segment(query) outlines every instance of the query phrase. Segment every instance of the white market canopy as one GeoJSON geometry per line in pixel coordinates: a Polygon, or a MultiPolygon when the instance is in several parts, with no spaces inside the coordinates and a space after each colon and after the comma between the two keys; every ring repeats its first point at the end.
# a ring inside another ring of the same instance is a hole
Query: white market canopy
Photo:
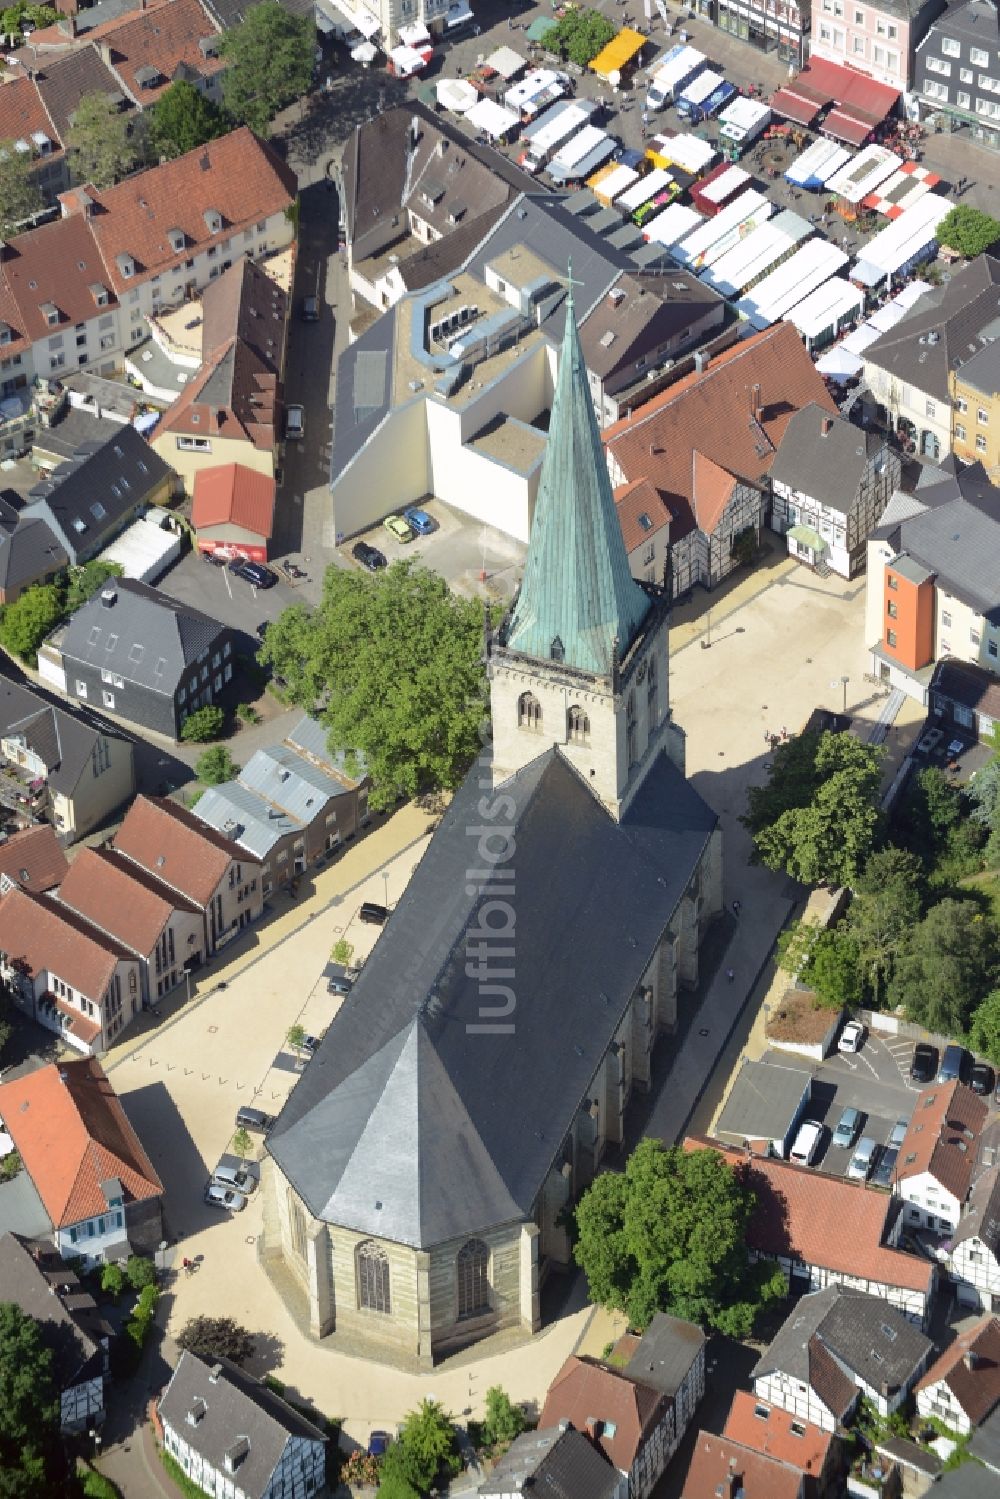
{"type": "Polygon", "coordinates": [[[485,66],[491,69],[506,81],[516,77],[526,66],[526,60],[508,46],[502,45],[486,59],[485,66]]]}
{"type": "Polygon", "coordinates": [[[395,74],[401,78],[406,78],[420,71],[427,65],[428,55],[410,46],[398,46],[390,51],[388,55],[395,74]]]}
{"type": "Polygon", "coordinates": [[[467,121],[493,139],[498,139],[514,129],[520,123],[518,114],[497,104],[492,100],[483,98],[467,112],[465,117],[467,121]]]}
{"type": "Polygon", "coordinates": [[[417,22],[400,28],[398,35],[401,44],[418,50],[424,48],[434,46],[429,32],[423,24],[417,22]]]}
{"type": "Polygon", "coordinates": [[[438,82],[436,86],[437,101],[441,106],[456,114],[464,114],[472,108],[480,97],[476,89],[465,80],[455,79],[447,79],[438,82]]]}
{"type": "Polygon", "coordinates": [[[366,64],[371,63],[377,55],[377,48],[369,41],[364,41],[352,49],[351,54],[353,60],[366,64]]]}

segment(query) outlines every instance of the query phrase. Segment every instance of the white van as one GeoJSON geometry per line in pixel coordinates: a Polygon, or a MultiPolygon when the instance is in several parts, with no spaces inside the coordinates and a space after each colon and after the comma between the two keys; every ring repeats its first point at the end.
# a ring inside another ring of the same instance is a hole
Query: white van
{"type": "Polygon", "coordinates": [[[790,1161],[807,1166],[812,1164],[818,1151],[823,1135],[823,1126],[817,1122],[807,1120],[800,1125],[789,1154],[790,1161]]]}

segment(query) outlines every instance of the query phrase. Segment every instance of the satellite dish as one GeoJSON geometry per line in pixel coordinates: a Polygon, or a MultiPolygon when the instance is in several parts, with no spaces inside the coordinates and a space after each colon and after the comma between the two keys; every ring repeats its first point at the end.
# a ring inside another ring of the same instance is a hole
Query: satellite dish
{"type": "Polygon", "coordinates": [[[616,69],[609,72],[607,76],[608,82],[613,89],[617,89],[621,81],[621,71],[616,69]]]}

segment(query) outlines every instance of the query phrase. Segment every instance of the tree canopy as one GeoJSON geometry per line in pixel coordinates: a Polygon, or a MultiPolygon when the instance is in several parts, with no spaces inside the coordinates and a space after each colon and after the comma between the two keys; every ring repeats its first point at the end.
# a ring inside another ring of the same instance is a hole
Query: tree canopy
{"type": "Polygon", "coordinates": [[[236,778],[239,774],[241,768],[233,759],[227,746],[219,743],[205,751],[196,761],[195,772],[199,780],[206,785],[217,785],[236,778]]]}
{"type": "Polygon", "coordinates": [[[878,1007],[893,972],[895,962],[920,918],[922,873],[919,860],[910,852],[889,846],[872,854],[857,885],[846,921],[847,928],[855,942],[861,967],[874,1004],[878,1007]]]}
{"type": "Polygon", "coordinates": [[[400,562],[376,577],[332,567],[326,572],[322,603],[313,613],[294,605],[270,626],[257,658],[283,679],[292,702],[318,715],[329,731],[333,748],[361,757],[373,781],[370,803],[377,808],[389,806],[398,795],[457,785],[480,747],[480,730],[486,713],[485,680],[481,662],[482,614],[479,603],[453,596],[443,578],[410,562],[400,562]]]}
{"type": "Polygon", "coordinates": [[[307,92],[312,82],[315,50],[315,26],[311,16],[296,17],[274,0],[263,0],[249,8],[242,23],[224,32],[219,49],[228,64],[222,81],[224,103],[228,112],[237,123],[248,125],[259,134],[266,135],[274,116],[282,109],[307,92]]]}
{"type": "Polygon", "coordinates": [[[224,710],[214,705],[207,705],[189,714],[181,726],[180,739],[186,742],[199,743],[207,742],[219,738],[223,731],[225,719],[224,710]]]}
{"type": "Polygon", "coordinates": [[[897,957],[888,993],[891,1004],[903,1006],[909,1018],[939,1034],[962,1036],[967,1032],[974,1011],[991,989],[997,977],[1000,948],[996,926],[975,901],[947,898],[933,905],[913,930],[897,957]]]}
{"type": "Polygon", "coordinates": [[[49,1484],[58,1458],[60,1406],[52,1369],[53,1355],[44,1342],[39,1324],[14,1303],[0,1303],[0,1495],[18,1499],[39,1499],[53,1491],[49,1484]]]}
{"type": "Polygon", "coordinates": [[[968,1033],[969,1043],[977,1054],[984,1055],[996,1065],[1000,1065],[1000,989],[995,989],[986,995],[973,1013],[968,1033]]]}
{"type": "Polygon", "coordinates": [[[772,869],[780,869],[806,884],[850,885],[856,881],[874,848],[882,825],[879,804],[883,750],[858,741],[853,735],[809,732],[795,737],[775,749],[765,785],[748,789],[748,809],[742,820],[753,837],[755,859],[772,869]]]}
{"type": "Polygon", "coordinates": [[[513,1403],[505,1390],[499,1385],[487,1388],[482,1434],[485,1441],[489,1446],[508,1445],[526,1428],[526,1417],[521,1407],[513,1403]]]}
{"type": "Polygon", "coordinates": [[[389,1446],[382,1463],[378,1493],[381,1499],[418,1499],[430,1490],[441,1470],[454,1474],[461,1466],[453,1420],[438,1401],[426,1397],[418,1408],[406,1416],[398,1440],[389,1446]]]}
{"type": "Polygon", "coordinates": [[[567,59],[585,68],[616,35],[616,27],[597,10],[587,9],[569,11],[546,31],[542,40],[543,47],[563,59],[567,59]]]}
{"type": "Polygon", "coordinates": [[[255,1345],[254,1335],[231,1318],[200,1315],[189,1320],[181,1330],[177,1338],[178,1346],[204,1359],[222,1356],[240,1366],[253,1356],[255,1345]]]}
{"type": "Polygon", "coordinates": [[[42,210],[43,200],[33,174],[30,156],[18,151],[13,140],[0,140],[0,238],[11,238],[34,215],[42,210]]]}
{"type": "Polygon", "coordinates": [[[936,235],[938,242],[956,251],[967,259],[971,259],[993,246],[1000,238],[1000,222],[985,212],[968,205],[956,204],[937,226],[936,235]]]}
{"type": "Polygon", "coordinates": [[[122,576],[125,571],[120,564],[97,558],[78,567],[71,567],[69,570],[64,602],[64,609],[67,614],[72,614],[92,597],[111,578],[122,576]]]}
{"type": "Polygon", "coordinates": [[[66,139],[75,179],[92,183],[97,187],[107,187],[129,173],[139,163],[142,153],[139,143],[133,136],[130,118],[124,114],[99,90],[84,95],[77,106],[66,139]]]}
{"type": "Polygon", "coordinates": [[[734,1336],[747,1336],[763,1304],[785,1293],[784,1279],[769,1266],[750,1266],[745,1231],[756,1201],[732,1167],[715,1150],[688,1151],[645,1138],[631,1155],[623,1173],[602,1173],[580,1200],[576,1210],[577,1240],[573,1254],[587,1276],[590,1298],[605,1307],[626,1311],[631,1326],[643,1330],[657,1311],[664,1311],[734,1336]]]}
{"type": "Polygon", "coordinates": [[[37,650],[44,639],[62,618],[64,611],[63,599],[60,589],[53,584],[30,587],[11,604],[5,607],[0,615],[0,642],[8,651],[31,665],[35,664],[37,650]]]}
{"type": "Polygon", "coordinates": [[[160,96],[149,112],[146,125],[149,156],[156,161],[162,157],[172,158],[196,149],[203,144],[226,133],[231,126],[223,111],[212,101],[186,80],[178,80],[170,85],[160,96]]]}

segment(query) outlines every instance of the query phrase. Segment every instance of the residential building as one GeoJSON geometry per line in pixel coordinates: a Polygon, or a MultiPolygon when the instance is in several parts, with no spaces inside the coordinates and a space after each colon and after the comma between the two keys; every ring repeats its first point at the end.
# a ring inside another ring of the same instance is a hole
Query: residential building
{"type": "Polygon", "coordinates": [[[68,182],[67,163],[62,141],[46,108],[35,80],[26,74],[21,73],[0,83],[0,139],[13,143],[19,157],[30,162],[30,177],[46,203],[51,203],[68,182]]]}
{"type": "Polygon", "coordinates": [[[565,330],[531,541],[520,595],[487,645],[493,730],[489,755],[457,790],[371,955],[270,1133],[262,1179],[263,1261],[317,1337],[344,1335],[371,1358],[403,1352],[427,1368],[441,1355],[504,1329],[538,1330],[540,1281],[572,1255],[563,1209],[590,1183],[608,1146],[623,1141],[628,1100],[649,1086],[654,1038],[672,1033],[687,989],[697,983],[700,941],[723,904],[719,822],[683,776],[683,737],[669,709],[668,600],[662,591],[631,579],[577,334],[572,284],[565,300],[565,330]],[[505,798],[507,836],[517,844],[516,916],[519,962],[548,976],[513,1023],[514,991],[453,954],[478,949],[490,898],[485,884],[469,881],[469,826],[482,824],[494,796],[505,798]],[[518,1109],[496,1109],[496,1098],[515,1091],[518,1109]],[[492,1085],[483,1089],[484,1037],[492,1085]],[[555,968],[541,955],[561,953],[555,968]],[[657,901],[643,898],[653,880],[657,901]]]}
{"type": "Polygon", "coordinates": [[[956,1298],[959,1304],[986,1311],[1000,1311],[1000,1164],[982,1173],[971,1187],[957,1227],[951,1237],[951,1248],[948,1261],[950,1274],[956,1288],[956,1298]]]}
{"type": "Polygon", "coordinates": [[[651,1385],[589,1358],[569,1356],[550,1384],[539,1419],[542,1429],[567,1421],[586,1435],[628,1482],[629,1499],[648,1499],[678,1444],[667,1402],[651,1385]]]}
{"type": "MultiPolygon", "coordinates": [[[[976,667],[996,674],[1000,661],[1000,489],[991,484],[981,464],[963,468],[950,458],[944,471],[927,470],[914,495],[895,493],[868,543],[865,634],[873,669],[883,681],[926,703],[937,661],[951,673],[969,662],[973,681],[976,667]]],[[[955,715],[971,725],[977,695],[955,715]]]]}
{"type": "Polygon", "coordinates": [[[0,1117],[47,1212],[56,1248],[65,1260],[81,1255],[87,1265],[114,1261],[131,1252],[151,1255],[163,1237],[162,1203],[163,1187],[97,1059],[87,1058],[43,1066],[19,1079],[0,1084],[0,1117]]]}
{"type": "Polygon", "coordinates": [[[931,712],[945,724],[953,725],[960,734],[970,734],[981,740],[989,740],[1000,719],[1000,682],[992,672],[968,663],[944,659],[935,667],[928,691],[928,704],[931,712]]]}
{"type": "Polygon", "coordinates": [[[696,10],[703,19],[715,20],[720,29],[766,53],[776,52],[779,58],[793,67],[801,67],[808,58],[812,28],[812,0],[780,0],[772,8],[763,0],[719,0],[716,8],[710,0],[697,0],[696,10]]]}
{"type": "Polygon", "coordinates": [[[41,673],[74,700],[100,706],[123,719],[173,739],[178,738],[190,713],[216,702],[232,679],[236,634],[232,628],[150,586],[128,577],[109,579],[46,643],[41,673]]]}
{"type": "Polygon", "coordinates": [[[16,886],[34,893],[45,893],[56,889],[69,872],[70,866],[51,826],[46,824],[39,824],[8,836],[0,846],[0,896],[16,886]]]}
{"type": "Polygon", "coordinates": [[[958,1228],[960,1214],[971,1184],[979,1138],[988,1116],[988,1105],[960,1081],[947,1084],[935,1084],[921,1092],[899,1151],[893,1190],[904,1205],[901,1219],[906,1225],[927,1230],[949,1240],[958,1228]]]}
{"type": "MultiPolygon", "coordinates": [[[[752,1260],[773,1260],[783,1271],[793,1295],[838,1284],[861,1290],[899,1311],[919,1328],[928,1326],[937,1280],[937,1269],[929,1261],[895,1248],[899,1227],[892,1203],[884,1194],[862,1190],[845,1178],[834,1178],[805,1167],[765,1156],[748,1159],[742,1151],[722,1150],[755,1195],[756,1204],[746,1237],[752,1260]]],[[[684,1148],[700,1149],[715,1142],[688,1139],[684,1148]]]]}
{"type": "Polygon", "coordinates": [[[479,1499],[561,1499],[570,1494],[576,1499],[628,1499],[629,1489],[627,1477],[618,1471],[584,1433],[573,1428],[569,1422],[563,1421],[556,1426],[525,1432],[518,1436],[491,1471],[481,1482],[477,1491],[479,1499]]]}
{"type": "Polygon", "coordinates": [[[669,575],[669,550],[671,514],[655,487],[647,479],[639,479],[633,483],[620,486],[613,494],[632,576],[638,580],[653,583],[663,582],[669,575]]]}
{"type": "Polygon", "coordinates": [[[696,1325],[663,1313],[656,1313],[641,1336],[625,1334],[615,1346],[615,1362],[628,1357],[623,1369],[626,1376],[655,1390],[666,1403],[665,1464],[670,1462],[681,1442],[705,1393],[705,1335],[696,1325]]]}
{"type": "Polygon", "coordinates": [[[952,449],[959,461],[966,463],[981,463],[995,480],[1000,480],[1000,318],[991,331],[988,324],[983,336],[990,334],[991,340],[949,373],[952,415],[952,449]]]}
{"type": "Polygon", "coordinates": [[[204,924],[200,905],[160,882],[112,848],[81,849],[60,886],[58,900],[140,960],[142,1005],[150,1006],[172,990],[203,962],[204,924]]]}
{"type": "Polygon", "coordinates": [[[48,818],[62,840],[72,842],[103,824],[136,790],[132,744],[49,703],[29,689],[0,676],[0,758],[23,783],[25,800],[31,816],[48,818]]]}
{"type": "Polygon", "coordinates": [[[935,1416],[950,1429],[964,1436],[980,1425],[1000,1404],[1000,1318],[987,1316],[960,1333],[930,1368],[916,1387],[917,1411],[922,1416],[935,1416]]]}
{"type": "Polygon", "coordinates": [[[149,109],[172,83],[184,80],[214,104],[221,104],[224,63],[220,50],[221,32],[199,0],[170,0],[157,4],[143,4],[138,11],[99,25],[87,33],[88,45],[92,43],[128,98],[140,109],[149,109]]]}
{"type": "Polygon", "coordinates": [[[131,425],[125,424],[110,439],[84,443],[69,460],[59,465],[50,476],[30,489],[22,515],[25,520],[42,520],[75,567],[92,559],[149,506],[160,504],[170,497],[173,476],[170,468],[131,425]]]}
{"type": "Polygon", "coordinates": [[[206,959],[223,947],[263,913],[261,863],[198,820],[193,813],[171,801],[140,795],[132,804],[112,845],[125,859],[174,892],[194,902],[202,912],[204,951],[206,959]]]}
{"type": "Polygon", "coordinates": [[[0,1234],[0,1304],[14,1304],[37,1324],[41,1340],[52,1356],[51,1373],[60,1404],[60,1431],[65,1435],[95,1430],[103,1424],[105,1413],[105,1392],[109,1374],[109,1349],[112,1330],[100,1315],[95,1301],[68,1266],[45,1245],[26,1240],[8,1231],[0,1234]]]}
{"type": "Polygon", "coordinates": [[[755,1155],[773,1155],[786,1160],[799,1125],[805,1117],[812,1091],[811,1075],[803,1069],[744,1058],[714,1128],[715,1135],[728,1146],[748,1149],[755,1155]]]}
{"type": "Polygon", "coordinates": [[[69,564],[69,556],[43,519],[22,519],[21,514],[0,499],[0,605],[14,603],[24,590],[35,585],[52,582],[69,564]]]}
{"type": "Polygon", "coordinates": [[[348,775],[342,759],[325,748],[326,733],[318,722],[305,718],[282,745],[256,751],[235,780],[207,788],[194,809],[196,817],[261,860],[264,897],[333,854],[368,821],[368,782],[364,774],[348,775]],[[308,749],[296,741],[306,739],[308,749]]]}
{"type": "Polygon", "coordinates": [[[998,1405],[973,1432],[968,1448],[969,1453],[993,1475],[1000,1476],[1000,1405],[998,1405]]]}
{"type": "Polygon", "coordinates": [[[713,1495],[743,1494],[744,1499],[806,1499],[805,1475],[801,1470],[779,1459],[744,1446],[730,1438],[699,1431],[682,1493],[682,1499],[704,1499],[713,1495]]]}
{"type": "Polygon", "coordinates": [[[865,568],[867,542],[901,479],[901,459],[880,434],[864,431],[848,421],[812,404],[795,412],[785,431],[771,469],[772,502],[770,527],[787,538],[789,554],[822,571],[824,567],[850,579],[865,568]]]}
{"type": "Polygon", "coordinates": [[[216,553],[225,558],[242,557],[258,562],[266,562],[274,522],[275,480],[236,462],[200,469],[194,476],[191,523],[196,533],[198,550],[209,555],[216,553]]]}
{"type": "Polygon", "coordinates": [[[884,1418],[902,1406],[925,1370],[933,1350],[932,1341],[883,1300],[838,1283],[800,1299],[753,1370],[754,1392],[763,1400],[828,1433],[848,1422],[862,1397],[870,1402],[884,1418]]]}
{"type": "Polygon", "coordinates": [[[995,97],[1000,76],[1000,28],[996,4],[991,0],[959,0],[941,13],[915,50],[914,91],[919,98],[922,118],[937,116],[950,130],[966,128],[974,141],[995,150],[1000,148],[1000,111],[995,97]]]}
{"type": "MultiPolygon", "coordinates": [[[[911,434],[922,456],[938,459],[951,451],[953,422],[963,425],[963,413],[953,411],[952,375],[996,335],[997,286],[1000,281],[1000,260],[985,254],[953,274],[948,282],[921,297],[899,322],[865,348],[865,382],[879,406],[881,415],[894,427],[911,434]]],[[[972,0],[973,5],[988,5],[990,0],[972,0]]],[[[965,421],[966,441],[972,428],[965,421]]]]}
{"type": "Polygon", "coordinates": [[[162,1427],[164,1447],[193,1485],[212,1495],[234,1493],[245,1499],[273,1499],[279,1495],[312,1495],[325,1489],[327,1436],[268,1387],[225,1358],[209,1363],[184,1350],[157,1404],[157,1418],[162,1427]]]}
{"type": "MultiPolygon", "coordinates": [[[[996,1480],[995,1473],[977,1463],[962,1463],[956,1468],[943,1473],[934,1488],[934,1499],[994,1499],[996,1488],[996,1480]]],[[[976,1443],[975,1437],[970,1445],[970,1450],[976,1443]]]]}
{"type": "Polygon", "coordinates": [[[817,22],[812,35],[811,55],[857,70],[880,82],[909,93],[913,85],[915,51],[931,24],[944,11],[946,0],[876,0],[872,3],[857,3],[853,0],[817,0],[817,22]]]}
{"type": "Polygon", "coordinates": [[[793,325],[781,323],[740,342],[712,359],[698,361],[701,367],[640,407],[635,413],[607,428],[603,435],[607,464],[616,492],[646,478],[670,514],[670,559],[674,596],[685,593],[697,582],[710,589],[723,580],[743,560],[745,543],[757,544],[770,504],[769,473],[793,414],[809,406],[835,417],[837,411],[793,325]]]}
{"type": "Polygon", "coordinates": [[[840,1466],[839,1442],[833,1434],[779,1406],[775,1405],[748,1391],[736,1390],[722,1435],[726,1439],[742,1448],[748,1448],[799,1470],[805,1476],[804,1499],[814,1499],[831,1489],[840,1466]]]}

